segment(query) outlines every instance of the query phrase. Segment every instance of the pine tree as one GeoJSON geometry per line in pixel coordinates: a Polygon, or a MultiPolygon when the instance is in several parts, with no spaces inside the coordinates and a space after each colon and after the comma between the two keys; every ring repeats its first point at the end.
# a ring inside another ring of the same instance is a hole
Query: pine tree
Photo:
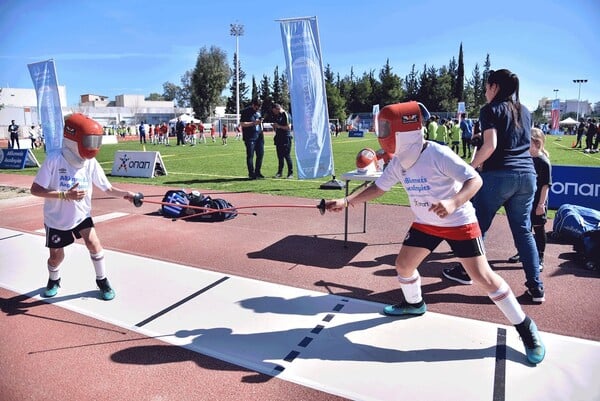
{"type": "MultiPolygon", "coordinates": [[[[234,114],[237,112],[236,107],[237,106],[236,99],[236,71],[235,67],[237,60],[237,55],[234,54],[234,66],[231,70],[231,77],[232,75],[230,90],[231,95],[227,98],[226,109],[226,113],[230,114],[234,114]]],[[[239,64],[239,74],[240,82],[239,86],[240,106],[240,112],[243,107],[243,104],[247,103],[248,88],[244,81],[246,74],[239,64]]]]}
{"type": "Polygon", "coordinates": [[[461,42],[459,50],[458,64],[456,74],[456,79],[454,89],[454,97],[460,101],[464,101],[464,68],[463,49],[462,42],[461,42]]]}

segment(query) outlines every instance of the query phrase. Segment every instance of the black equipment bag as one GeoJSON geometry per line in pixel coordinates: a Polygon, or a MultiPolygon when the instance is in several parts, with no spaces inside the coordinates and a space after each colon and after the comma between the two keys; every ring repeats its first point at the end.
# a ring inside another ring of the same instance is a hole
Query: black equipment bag
{"type": "Polygon", "coordinates": [[[192,191],[189,194],[182,190],[168,190],[164,196],[162,202],[166,204],[161,205],[161,212],[163,216],[171,218],[177,218],[184,217],[188,220],[211,222],[219,222],[235,218],[237,215],[237,210],[227,210],[225,209],[232,209],[233,205],[223,199],[217,198],[213,199],[209,196],[206,196],[197,191],[192,191]],[[225,210],[221,212],[217,210],[225,210]],[[214,209],[214,212],[209,209],[214,209]]]}
{"type": "MultiPolygon", "coordinates": [[[[218,222],[227,220],[235,218],[237,215],[237,211],[233,210],[229,210],[222,212],[217,212],[207,213],[210,211],[195,210],[191,210],[195,214],[199,214],[198,216],[189,218],[197,221],[214,222],[218,222]]],[[[218,198],[212,199],[210,197],[206,197],[204,201],[204,205],[202,207],[219,210],[228,209],[233,208],[233,205],[223,199],[218,198]]]]}

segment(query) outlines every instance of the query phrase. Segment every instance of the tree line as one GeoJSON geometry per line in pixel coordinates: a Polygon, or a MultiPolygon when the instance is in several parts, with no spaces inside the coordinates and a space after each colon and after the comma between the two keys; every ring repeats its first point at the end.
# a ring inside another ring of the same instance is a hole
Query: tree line
{"type": "MultiPolygon", "coordinates": [[[[371,112],[373,105],[378,104],[382,107],[388,104],[413,100],[421,102],[432,112],[457,112],[458,102],[464,102],[467,114],[473,118],[477,118],[481,107],[485,104],[485,84],[491,65],[489,53],[486,57],[481,68],[477,62],[469,75],[465,77],[462,42],[459,47],[458,59],[453,56],[446,65],[440,67],[424,64],[420,70],[413,64],[411,70],[403,77],[394,71],[388,60],[378,71],[374,70],[357,74],[352,67],[349,74],[343,77],[333,71],[328,63],[325,67],[324,74],[329,114],[330,118],[345,121],[350,114],[360,112],[371,112]]],[[[185,72],[179,85],[169,82],[163,83],[163,94],[151,93],[147,100],[174,100],[179,107],[192,107],[197,118],[206,119],[217,105],[226,105],[226,113],[236,114],[236,72],[237,54],[234,54],[233,66],[228,66],[226,52],[215,46],[208,48],[201,48],[194,68],[185,72]],[[229,96],[222,96],[229,82],[229,96]]],[[[272,76],[264,75],[258,82],[253,75],[249,87],[246,82],[246,74],[239,64],[239,86],[240,108],[246,106],[254,97],[263,100],[263,111],[270,111],[271,103],[278,103],[291,112],[288,85],[285,73],[280,73],[279,67],[275,67],[272,76]]]]}

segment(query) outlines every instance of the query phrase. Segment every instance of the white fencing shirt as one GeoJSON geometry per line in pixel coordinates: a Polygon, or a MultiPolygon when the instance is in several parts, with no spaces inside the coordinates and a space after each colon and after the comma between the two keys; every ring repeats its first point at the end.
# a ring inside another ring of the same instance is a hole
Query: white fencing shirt
{"type": "Polygon", "coordinates": [[[78,189],[86,191],[85,197],[79,201],[66,200],[45,198],[44,207],[44,224],[49,227],[60,230],[68,230],[75,227],[88,217],[90,218],[93,184],[104,191],[111,189],[112,187],[99,163],[95,158],[86,160],[81,168],[74,167],[63,157],[61,152],[47,157],[33,181],[39,185],[49,190],[66,191],[78,183],[78,189]]]}
{"type": "Polygon", "coordinates": [[[388,191],[398,182],[402,183],[408,195],[411,209],[415,215],[415,222],[428,225],[443,227],[456,227],[477,222],[475,210],[470,201],[465,202],[453,213],[443,218],[428,210],[432,204],[452,197],[461,189],[464,182],[478,175],[477,171],[465,162],[448,147],[428,141],[427,146],[421,153],[414,165],[407,170],[403,170],[397,157],[393,158],[375,183],[382,191],[388,191]]]}

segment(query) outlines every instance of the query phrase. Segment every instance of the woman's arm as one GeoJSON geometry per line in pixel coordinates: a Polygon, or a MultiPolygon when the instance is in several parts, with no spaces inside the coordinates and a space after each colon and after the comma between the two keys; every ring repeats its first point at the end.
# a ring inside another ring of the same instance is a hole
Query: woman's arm
{"type": "Polygon", "coordinates": [[[471,166],[475,168],[479,168],[493,153],[497,146],[497,133],[495,128],[486,129],[483,133],[483,143],[481,147],[476,151],[473,159],[471,162],[471,166]]]}

